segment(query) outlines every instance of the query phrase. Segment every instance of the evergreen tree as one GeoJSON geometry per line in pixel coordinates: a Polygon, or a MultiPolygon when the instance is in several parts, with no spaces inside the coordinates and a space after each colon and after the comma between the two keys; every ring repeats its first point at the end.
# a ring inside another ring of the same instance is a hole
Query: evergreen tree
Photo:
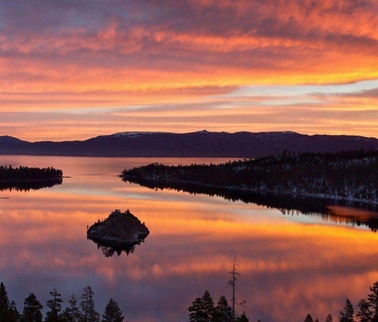
{"type": "Polygon", "coordinates": [[[357,311],[356,316],[357,321],[362,322],[371,322],[372,320],[372,312],[371,312],[369,303],[365,300],[367,299],[361,299],[359,303],[358,302],[359,311],[357,311]]]}
{"type": "Polygon", "coordinates": [[[87,286],[87,287],[83,289],[83,293],[81,297],[80,307],[82,312],[82,322],[97,322],[100,320],[100,316],[98,312],[95,310],[95,306],[93,298],[94,293],[93,292],[90,286],[87,286]]]}
{"type": "Polygon", "coordinates": [[[228,304],[228,302],[226,298],[222,295],[219,299],[217,303],[217,305],[214,310],[213,317],[213,322],[231,322],[232,320],[232,309],[228,304]]]}
{"type": "Polygon", "coordinates": [[[240,316],[235,319],[235,322],[249,322],[249,317],[248,319],[244,311],[243,312],[240,316]]]}
{"type": "Polygon", "coordinates": [[[14,301],[11,301],[10,305],[9,310],[8,322],[18,322],[20,318],[20,315],[17,309],[16,304],[14,301]]]}
{"type": "Polygon", "coordinates": [[[16,307],[16,305],[14,301],[10,302],[8,296],[5,285],[1,281],[0,286],[0,322],[17,322],[19,318],[19,313],[16,307]]]}
{"type": "Polygon", "coordinates": [[[189,314],[189,321],[192,322],[200,322],[204,321],[203,318],[203,304],[202,299],[198,297],[193,301],[191,306],[188,308],[189,314]]]}
{"type": "Polygon", "coordinates": [[[204,320],[205,322],[209,321],[208,322],[212,321],[214,310],[214,303],[212,298],[209,292],[206,290],[203,295],[202,298],[203,305],[204,311],[204,320]]]}
{"type": "Polygon", "coordinates": [[[370,288],[371,294],[368,295],[368,300],[370,307],[371,312],[372,310],[372,322],[378,322],[378,281],[376,281],[370,288]]]}
{"type": "Polygon", "coordinates": [[[320,321],[316,318],[314,322],[318,322],[320,321]]]}
{"type": "Polygon", "coordinates": [[[0,322],[8,322],[9,315],[9,311],[10,305],[8,295],[4,284],[1,281],[0,286],[0,322]]]}
{"type": "Polygon", "coordinates": [[[354,311],[353,306],[349,299],[347,297],[346,302],[344,309],[344,313],[343,311],[340,311],[340,313],[339,322],[354,322],[354,311]]]}
{"type": "Polygon", "coordinates": [[[58,322],[62,320],[59,315],[59,314],[61,310],[61,304],[63,301],[61,298],[61,294],[56,290],[58,289],[52,289],[54,290],[49,293],[52,297],[52,299],[48,300],[46,304],[49,309],[50,307],[50,311],[47,312],[45,322],[58,322]]]}
{"type": "Polygon", "coordinates": [[[308,314],[305,319],[304,322],[313,322],[313,319],[311,315],[309,314],[308,314]]]}
{"type": "Polygon", "coordinates": [[[325,322],[333,322],[333,318],[332,318],[331,314],[329,314],[326,319],[325,322]]]}
{"type": "Polygon", "coordinates": [[[118,303],[111,298],[108,303],[106,307],[105,306],[105,311],[102,317],[102,318],[101,322],[123,322],[124,320],[124,316],[122,316],[122,313],[118,304],[118,303]]]}
{"type": "Polygon", "coordinates": [[[43,305],[38,301],[36,297],[33,293],[29,293],[29,295],[24,301],[24,307],[21,319],[22,322],[42,322],[42,314],[41,310],[43,309],[43,305]]]}
{"type": "Polygon", "coordinates": [[[213,317],[214,309],[214,303],[210,294],[207,289],[201,298],[196,298],[188,309],[189,313],[189,321],[192,322],[211,322],[213,317]]]}
{"type": "Polygon", "coordinates": [[[75,294],[72,294],[70,297],[68,303],[70,304],[64,310],[61,315],[64,322],[79,322],[82,320],[82,316],[77,305],[77,300],[75,294]]]}

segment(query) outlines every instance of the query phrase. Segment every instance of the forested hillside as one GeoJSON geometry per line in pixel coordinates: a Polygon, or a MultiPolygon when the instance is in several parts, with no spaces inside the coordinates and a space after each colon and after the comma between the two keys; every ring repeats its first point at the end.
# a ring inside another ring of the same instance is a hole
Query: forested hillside
{"type": "Polygon", "coordinates": [[[368,203],[376,205],[378,200],[378,151],[372,151],[360,150],[348,152],[334,153],[306,153],[294,155],[285,151],[279,156],[273,156],[249,160],[231,162],[224,164],[199,165],[195,164],[187,166],[168,166],[157,163],[122,171],[121,177],[126,181],[168,187],[177,188],[177,184],[188,184],[203,187],[211,187],[251,193],[296,196],[368,203]]]}
{"type": "Polygon", "coordinates": [[[199,131],[188,133],[142,132],[125,132],[95,137],[84,141],[73,141],[53,142],[49,141],[33,142],[22,141],[8,136],[0,136],[0,155],[49,155],[119,157],[217,157],[240,158],[254,158],[280,154],[284,149],[300,153],[308,152],[317,153],[333,153],[342,151],[364,149],[378,149],[378,139],[358,136],[332,135],[306,135],[293,132],[262,132],[258,133],[244,132],[229,133],[225,132],[218,132],[199,131]]]}
{"type": "Polygon", "coordinates": [[[63,173],[62,170],[50,167],[44,168],[28,167],[24,166],[16,167],[16,168],[9,166],[0,166],[0,191],[5,190],[18,190],[27,191],[31,189],[35,190],[47,187],[51,187],[57,184],[61,184],[62,182],[63,173]]]}
{"type": "Polygon", "coordinates": [[[62,170],[49,167],[45,168],[41,168],[22,166],[14,168],[10,166],[0,166],[0,182],[11,181],[24,181],[50,180],[60,178],[63,176],[62,170]]]}

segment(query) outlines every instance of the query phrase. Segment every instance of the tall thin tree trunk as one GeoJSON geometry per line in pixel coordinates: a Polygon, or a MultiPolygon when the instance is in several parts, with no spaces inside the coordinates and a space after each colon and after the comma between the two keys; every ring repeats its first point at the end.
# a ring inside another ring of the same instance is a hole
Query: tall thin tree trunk
{"type": "Polygon", "coordinates": [[[236,270],[236,257],[233,264],[232,272],[231,270],[228,274],[231,275],[229,282],[228,280],[227,286],[230,286],[232,289],[232,322],[236,321],[235,320],[235,312],[236,294],[236,284],[238,276],[242,275],[236,270]]]}

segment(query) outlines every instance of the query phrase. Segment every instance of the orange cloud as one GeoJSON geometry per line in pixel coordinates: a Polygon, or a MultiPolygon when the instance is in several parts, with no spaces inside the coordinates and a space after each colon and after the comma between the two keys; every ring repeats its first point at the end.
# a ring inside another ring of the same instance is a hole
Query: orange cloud
{"type": "MultiPolygon", "coordinates": [[[[376,18],[372,13],[373,3],[357,6],[348,1],[320,1],[315,5],[309,1],[305,2],[291,1],[287,2],[269,1],[263,4],[247,2],[234,3],[229,1],[199,3],[194,0],[187,3],[175,6],[164,15],[152,14],[152,25],[143,25],[142,21],[129,22],[121,17],[101,21],[93,30],[82,27],[45,30],[39,29],[29,31],[19,30],[13,33],[6,29],[1,35],[0,47],[8,63],[10,58],[19,66],[18,71],[20,80],[29,75],[34,78],[37,86],[34,90],[24,79],[23,84],[27,92],[53,90],[70,91],[135,89],[148,89],[185,86],[228,85],[232,86],[255,83],[311,83],[343,82],[378,76],[375,71],[376,57],[373,44],[377,41],[376,18]],[[166,22],[167,17],[174,19],[175,14],[183,18],[183,28],[166,22]],[[205,20],[201,13],[208,8],[214,9],[209,18],[218,15],[218,20],[205,20]],[[197,28],[190,27],[191,22],[197,22],[197,28]],[[221,66],[222,74],[218,72],[221,66]]],[[[10,81],[16,90],[21,84],[10,81]]],[[[139,9],[148,11],[148,5],[139,9]]],[[[2,72],[6,73],[7,69],[4,65],[2,72]]]]}
{"type": "Polygon", "coordinates": [[[211,0],[115,2],[105,0],[90,6],[85,2],[78,4],[40,0],[38,7],[25,0],[17,3],[7,2],[0,4],[0,61],[1,89],[0,94],[1,112],[51,112],[62,117],[61,123],[40,118],[34,124],[15,120],[0,125],[0,131],[5,134],[29,136],[21,129],[30,126],[40,127],[32,139],[59,139],[59,133],[53,129],[57,126],[71,138],[80,138],[126,130],[156,130],[179,131],[206,128],[210,130],[293,130],[309,133],[346,133],[378,136],[366,117],[357,124],[343,117],[353,109],[363,111],[375,109],[376,99],[352,97],[322,99],[323,117],[317,118],[318,125],[312,124],[313,100],[298,103],[312,117],[294,118],[284,103],[279,110],[275,102],[270,102],[270,108],[256,108],[256,100],[236,98],[226,100],[213,97],[231,92],[237,88],[252,85],[290,85],[347,83],[378,78],[376,49],[378,44],[377,18],[374,13],[378,10],[376,1],[329,0],[311,1],[288,0],[247,1],[211,0]],[[109,109],[108,116],[95,119],[96,111],[84,120],[61,115],[61,111],[89,108],[109,109]],[[187,114],[178,112],[182,119],[175,118],[175,108],[169,113],[159,110],[163,106],[178,106],[184,103],[197,105],[187,114]],[[124,107],[122,113],[132,118],[116,121],[111,117],[113,107],[124,107]],[[136,106],[155,106],[155,113],[137,115],[134,110],[136,106]],[[240,119],[230,123],[222,110],[226,105],[234,109],[230,115],[240,119]],[[76,134],[67,130],[67,123],[76,124],[76,134]],[[331,113],[341,106],[345,109],[337,115],[331,113]],[[159,117],[159,125],[152,121],[152,114],[159,117]],[[213,123],[214,116],[225,116],[213,123]],[[250,123],[257,114],[257,123],[250,123]]]}

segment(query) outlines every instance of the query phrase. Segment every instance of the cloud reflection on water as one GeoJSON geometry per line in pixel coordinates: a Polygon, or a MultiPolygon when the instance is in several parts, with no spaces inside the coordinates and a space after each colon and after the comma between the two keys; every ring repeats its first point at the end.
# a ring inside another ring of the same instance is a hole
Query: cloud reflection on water
{"type": "Polygon", "coordinates": [[[187,321],[187,308],[195,298],[202,295],[206,288],[216,301],[222,293],[230,297],[230,289],[224,289],[235,255],[241,273],[237,293],[239,300],[247,300],[246,312],[252,321],[259,319],[266,321],[303,320],[308,312],[323,321],[329,312],[336,318],[347,296],[355,303],[368,293],[368,287],[378,279],[378,270],[373,260],[378,254],[378,235],[368,230],[311,221],[305,223],[289,220],[276,210],[204,196],[197,196],[169,191],[155,191],[124,183],[109,175],[99,176],[82,176],[78,174],[66,185],[28,193],[16,192],[9,193],[10,200],[1,200],[0,250],[2,255],[0,266],[0,278],[4,281],[11,299],[15,299],[19,309],[28,292],[34,292],[43,304],[47,301],[49,293],[54,287],[61,291],[66,303],[73,290],[79,297],[84,286],[91,285],[94,291],[97,308],[102,312],[110,296],[119,302],[124,314],[129,321],[187,321]],[[105,258],[92,242],[86,239],[86,227],[97,220],[106,217],[113,209],[130,210],[147,225],[151,233],[145,243],[132,254],[105,258]],[[80,188],[72,193],[66,186],[80,188]]]}

